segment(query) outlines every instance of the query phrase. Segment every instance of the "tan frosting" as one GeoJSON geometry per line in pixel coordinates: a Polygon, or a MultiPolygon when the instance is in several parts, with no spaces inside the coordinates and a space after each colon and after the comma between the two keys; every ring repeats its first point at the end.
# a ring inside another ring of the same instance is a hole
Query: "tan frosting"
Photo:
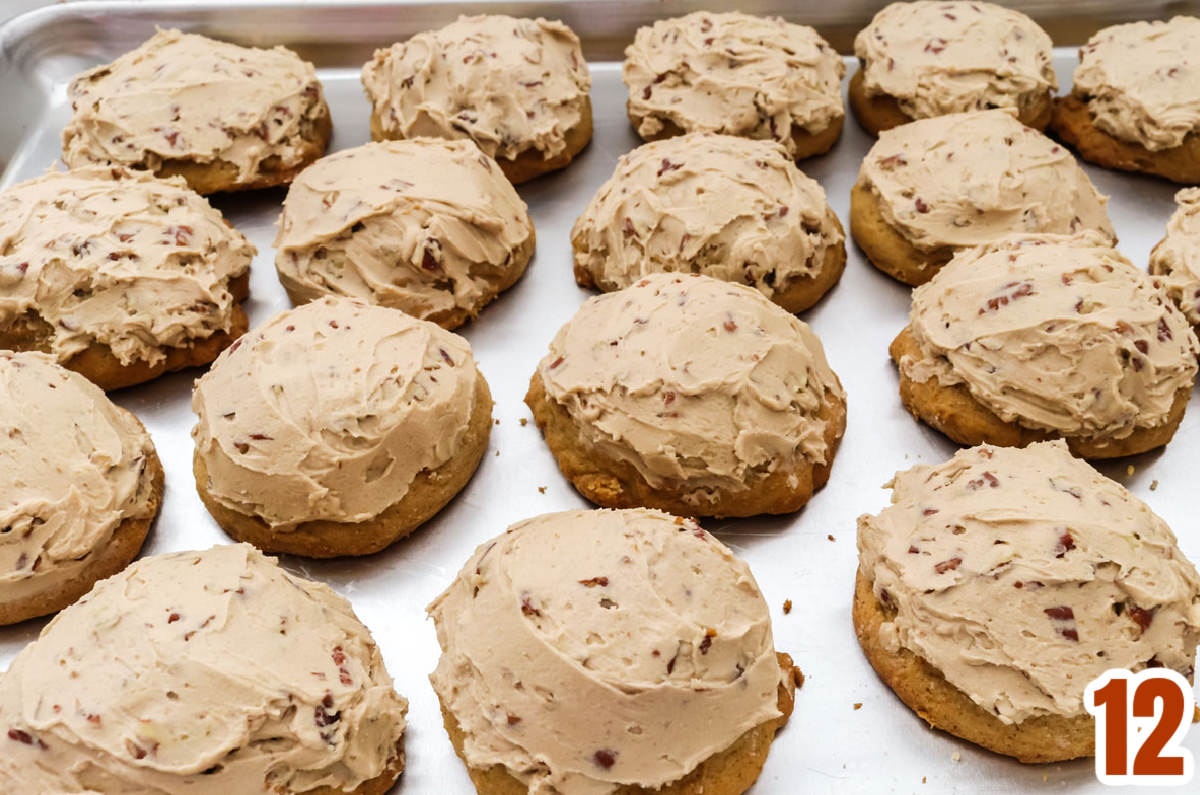
{"type": "Polygon", "coordinates": [[[18,602],[34,594],[72,581],[92,561],[91,553],[105,548],[122,521],[152,517],[150,481],[143,476],[153,451],[151,439],[132,414],[114,405],[98,387],[38,352],[16,353],[0,351],[0,470],[0,595],[0,602],[18,602]]]}
{"type": "Polygon", "coordinates": [[[626,49],[622,76],[629,89],[629,112],[642,118],[638,133],[646,138],[663,132],[665,119],[686,132],[714,132],[777,141],[794,155],[793,127],[809,133],[819,133],[844,117],[840,83],[846,69],[842,58],[811,27],[789,23],[779,18],[767,18],[738,13],[695,12],[686,16],[662,20],[638,29],[634,41],[626,49]]]}
{"type": "Polygon", "coordinates": [[[1079,52],[1080,63],[1074,74],[1074,91],[1086,97],[1093,122],[1098,128],[1120,139],[1134,142],[1153,152],[1180,146],[1188,136],[1200,127],[1200,60],[1196,53],[1196,43],[1200,36],[1200,18],[1177,15],[1169,21],[1137,22],[1108,27],[1097,32],[1079,52]]]}
{"type": "Polygon", "coordinates": [[[854,49],[862,64],[864,90],[868,96],[885,95],[892,97],[907,116],[916,119],[977,110],[1009,108],[1024,112],[1058,88],[1052,62],[1052,40],[1038,24],[1019,11],[976,0],[895,2],[883,8],[855,38],[854,49]]]}
{"type": "Polygon", "coordinates": [[[1152,274],[1158,275],[1171,296],[1193,325],[1200,325],[1200,188],[1186,188],[1175,194],[1177,208],[1169,220],[1165,237],[1151,251],[1149,269],[1152,274]]]}
{"type": "Polygon", "coordinates": [[[385,49],[378,50],[362,70],[362,84],[387,137],[408,138],[423,136],[474,140],[484,152],[496,158],[513,159],[527,151],[539,151],[547,160],[566,150],[566,133],[583,122],[591,81],[577,35],[562,22],[497,15],[464,16],[440,29],[423,32],[385,49]]]}
{"type": "Polygon", "coordinates": [[[443,654],[430,679],[442,702],[463,729],[465,762],[477,770],[500,764],[538,795],[604,795],[624,784],[652,788],[679,779],[752,728],[780,716],[776,704],[782,672],[775,656],[768,609],[748,567],[696,523],[653,510],[577,511],[543,515],[511,526],[505,534],[479,547],[447,590],[429,606],[443,654]]]}
{"type": "Polygon", "coordinates": [[[538,367],[549,398],[564,408],[599,455],[629,462],[654,487],[683,480],[691,490],[685,498],[701,506],[717,490],[744,490],[750,477],[804,463],[827,464],[826,423],[818,414],[828,401],[845,397],[840,384],[827,362],[820,342],[809,327],[750,288],[696,275],[653,274],[625,290],[591,298],[557,334],[538,367]]]}
{"type": "Polygon", "coordinates": [[[1004,419],[1029,427],[1088,437],[1124,438],[1136,429],[1165,423],[1177,391],[1192,388],[1200,344],[1184,316],[1145,272],[1139,271],[1094,232],[1073,237],[1050,235],[1016,236],[957,254],[930,282],[914,290],[909,324],[922,352],[921,358],[903,357],[899,367],[914,380],[966,385],[975,399],[1004,419]]]}
{"type": "Polygon", "coordinates": [[[1055,441],[1022,448],[977,447],[962,451],[941,466],[919,466],[895,475],[891,505],[875,516],[863,515],[857,524],[861,574],[874,582],[874,594],[895,615],[879,629],[885,647],[907,649],[934,665],[952,685],[1007,724],[1042,715],[1082,716],[1084,686],[1109,668],[1141,669],[1159,664],[1191,677],[1200,630],[1200,579],[1165,522],[1123,487],[1072,456],[1064,442],[1055,441]]]}
{"type": "Polygon", "coordinates": [[[208,490],[215,500],[242,513],[256,515],[282,531],[313,519],[355,522],[369,520],[404,497],[417,474],[449,461],[457,452],[475,404],[476,371],[470,345],[461,337],[397,311],[345,299],[329,298],[279,313],[232,345],[196,384],[192,404],[198,419],[192,435],[209,472],[208,490]]]}
{"type": "Polygon", "coordinates": [[[861,164],[858,181],[875,195],[885,221],[919,249],[928,250],[944,246],[961,247],[984,244],[1010,232],[1070,233],[1083,229],[1099,229],[1115,242],[1116,235],[1106,213],[1107,198],[1099,194],[1069,151],[1037,131],[1024,126],[1005,110],[939,116],[884,130],[861,164]]]}
{"type": "Polygon", "coordinates": [[[306,136],[326,109],[321,87],[312,65],[281,45],[269,50],[243,47],[176,30],[161,30],[139,47],[108,64],[80,73],[68,87],[74,114],[63,133],[63,158],[69,165],[104,164],[142,165],[156,171],[164,161],[179,159],[204,163],[224,161],[237,167],[239,182],[249,181],[267,158],[279,158],[282,169],[300,164],[306,136]]]}
{"type": "Polygon", "coordinates": [[[697,133],[646,144],[621,157],[613,176],[599,189],[572,229],[576,268],[586,268],[600,287],[607,290],[625,288],[650,272],[687,271],[752,285],[769,298],[798,279],[814,276],[821,269],[828,251],[844,245],[844,236],[837,226],[821,186],[800,171],[780,144],[715,134],[697,133]]]}
{"type": "Polygon", "coordinates": [[[160,180],[142,171],[91,167],[64,172],[54,172],[13,186],[0,194],[0,326],[7,326],[28,312],[40,317],[48,326],[50,351],[62,362],[96,342],[108,346],[123,365],[138,360],[153,364],[166,356],[160,348],[180,346],[230,328],[235,304],[228,282],[247,271],[256,248],[224,222],[220,213],[178,179],[160,180]]]}
{"type": "Polygon", "coordinates": [[[468,141],[422,139],[368,144],[329,155],[303,171],[292,184],[285,199],[276,242],[276,266],[284,286],[308,301],[330,293],[352,296],[399,309],[426,320],[457,308],[477,308],[515,266],[513,253],[534,234],[526,206],[493,160],[468,141]]]}
{"type": "Polygon", "coordinates": [[[0,683],[0,724],[8,730],[0,739],[0,789],[8,793],[211,794],[265,792],[269,786],[281,792],[305,792],[324,786],[347,791],[383,773],[405,728],[406,701],[396,694],[376,646],[346,600],[325,586],[290,575],[249,545],[241,544],[147,558],[96,586],[86,597],[60,614],[17,657],[0,683]]]}

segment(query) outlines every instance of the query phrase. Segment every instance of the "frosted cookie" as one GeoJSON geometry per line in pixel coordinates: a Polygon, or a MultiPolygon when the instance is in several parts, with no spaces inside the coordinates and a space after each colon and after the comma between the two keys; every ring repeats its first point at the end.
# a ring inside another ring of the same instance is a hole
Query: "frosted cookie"
{"type": "Polygon", "coordinates": [[[0,789],[8,793],[196,793],[200,795],[259,792],[365,795],[388,793],[404,767],[403,738],[408,703],[396,693],[375,643],[346,600],[326,586],[293,576],[246,544],[150,557],[97,584],[87,596],[60,614],[16,658],[0,682],[0,768],[0,789]]]}
{"type": "Polygon", "coordinates": [[[855,38],[854,51],[861,65],[849,84],[850,105],[863,128],[873,134],[919,119],[979,110],[1010,109],[1022,123],[1041,131],[1049,123],[1052,112],[1052,96],[1058,86],[1052,63],[1053,45],[1049,36],[1037,23],[1019,11],[986,2],[969,1],[919,0],[893,3],[883,8],[855,38]]]}
{"type": "Polygon", "coordinates": [[[488,155],[495,158],[510,181],[518,184],[566,166],[590,141],[592,133],[591,80],[578,37],[562,22],[500,15],[460,16],[455,22],[377,51],[362,71],[362,83],[372,107],[371,130],[373,140],[414,138],[424,136],[472,140],[488,155]]]}
{"type": "Polygon", "coordinates": [[[1094,723],[1083,707],[1084,686],[1110,668],[1169,667],[1191,681],[1200,626],[1200,579],[1167,525],[1133,494],[1071,455],[1066,445],[1057,440],[1020,449],[983,446],[961,451],[941,466],[917,466],[894,476],[890,507],[858,519],[859,564],[853,610],[855,632],[870,663],[901,700],[932,726],[1026,763],[1062,761],[1094,754],[1094,723]]]}
{"type": "Polygon", "coordinates": [[[109,64],[98,66],[75,77],[68,88],[73,114],[62,135],[63,160],[70,166],[115,165],[148,170],[159,176],[182,176],[193,190],[203,194],[270,187],[288,183],[304,166],[323,155],[331,135],[330,113],[313,66],[282,46],[267,50],[240,46],[174,30],[159,30],[153,38],[109,64]]]}
{"type": "Polygon", "coordinates": [[[198,419],[194,430],[194,474],[200,496],[215,519],[231,536],[267,551],[315,557],[371,554],[407,535],[439,511],[465,486],[479,463],[490,436],[492,402],[487,383],[476,367],[469,344],[461,337],[397,311],[345,299],[327,298],[274,316],[225,353],[196,384],[192,404],[198,419]]]}
{"type": "Polygon", "coordinates": [[[613,176],[601,187],[572,228],[576,280],[580,285],[608,291],[626,288],[651,272],[690,272],[750,285],[790,312],[799,312],[815,304],[840,278],[846,259],[843,230],[820,185],[798,169],[780,144],[698,132],[644,145],[621,157],[613,176]]]}
{"type": "Polygon", "coordinates": [[[250,263],[257,250],[224,220],[220,213],[178,179],[160,180],[144,171],[92,167],[53,173],[15,185],[0,195],[0,348],[44,351],[107,390],[147,381],[169,371],[206,364],[248,328],[248,318],[239,303],[248,296],[250,263]]]}
{"type": "Polygon", "coordinates": [[[286,197],[275,242],[277,274],[294,303],[304,303],[329,294],[353,297],[394,308],[452,330],[470,319],[522,276],[536,246],[534,228],[525,204],[494,162],[469,141],[426,139],[368,144],[331,154],[304,171],[291,186],[286,197]]]}
{"type": "Polygon", "coordinates": [[[1071,233],[1088,229],[1100,230],[1113,244],[1117,238],[1106,212],[1107,197],[1100,195],[1068,150],[1023,124],[1005,110],[945,115],[913,122],[884,132],[864,159],[851,194],[851,234],[873,265],[888,275],[912,286],[927,282],[957,251],[991,242],[1009,233],[1071,233]]]}
{"type": "Polygon", "coordinates": [[[1200,182],[1200,65],[1194,51],[1200,32],[1200,19],[1179,15],[1169,21],[1137,22],[1112,26],[1099,31],[1080,50],[1072,93],[1056,100],[1051,127],[1055,134],[1075,148],[1083,159],[1111,168],[1150,173],[1181,183],[1200,182]]]}
{"type": "Polygon", "coordinates": [[[901,399],[912,414],[961,444],[1020,446],[1043,439],[1065,438],[1074,454],[1087,458],[1108,458],[1143,452],[1168,443],[1180,423],[1192,391],[1200,345],[1187,320],[1150,276],[1134,267],[1094,232],[1073,237],[1050,235],[1015,236],[958,254],[933,280],[913,291],[910,322],[890,346],[891,356],[899,366],[901,399]]]}
{"type": "Polygon", "coordinates": [[[1157,243],[1150,253],[1149,272],[1157,276],[1194,328],[1200,328],[1200,188],[1186,188],[1175,194],[1177,208],[1169,220],[1164,238],[1157,243]]]}
{"type": "Polygon", "coordinates": [[[0,351],[0,484],[0,626],[59,611],[87,592],[95,582],[123,569],[139,552],[162,499],[163,471],[149,435],[133,414],[113,404],[99,388],[40,353],[0,351]]]}
{"type": "Polygon", "coordinates": [[[700,516],[742,516],[796,512],[826,483],[846,422],[845,392],[826,360],[821,343],[809,327],[750,288],[697,275],[651,274],[628,289],[590,299],[557,334],[533,375],[525,401],[565,477],[589,500],[607,508],[647,507],[700,516]]]}
{"type": "Polygon", "coordinates": [[[554,512],[521,522],[479,547],[451,585],[429,607],[443,654],[430,679],[441,703],[446,731],[480,795],[506,795],[529,792],[661,795],[700,793],[739,795],[751,787],[761,771],[774,736],[792,713],[796,683],[803,679],[788,655],[775,652],[768,609],[748,567],[694,521],[648,510],[554,512]]]}
{"type": "Polygon", "coordinates": [[[827,152],[839,138],[845,117],[840,86],[846,68],[840,55],[811,27],[789,23],[778,17],[766,18],[740,13],[695,12],[686,16],[662,20],[638,29],[634,41],[626,49],[622,76],[630,92],[626,112],[641,138],[655,140],[691,132],[707,132],[778,141],[794,160],[827,152]]]}

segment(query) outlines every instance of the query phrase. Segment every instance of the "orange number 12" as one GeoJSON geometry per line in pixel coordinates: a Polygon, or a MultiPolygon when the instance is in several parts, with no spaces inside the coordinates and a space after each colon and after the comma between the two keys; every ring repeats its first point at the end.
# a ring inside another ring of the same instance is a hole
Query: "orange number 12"
{"type": "Polygon", "coordinates": [[[1115,785],[1138,784],[1170,785],[1187,783],[1193,775],[1193,760],[1191,752],[1180,744],[1188,729],[1194,708],[1194,698],[1190,684],[1179,674],[1166,668],[1152,668],[1135,674],[1123,669],[1111,669],[1089,684],[1085,692],[1085,709],[1095,717],[1096,775],[1102,783],[1115,785]],[[1136,749],[1131,766],[1129,758],[1131,749],[1136,749]]]}

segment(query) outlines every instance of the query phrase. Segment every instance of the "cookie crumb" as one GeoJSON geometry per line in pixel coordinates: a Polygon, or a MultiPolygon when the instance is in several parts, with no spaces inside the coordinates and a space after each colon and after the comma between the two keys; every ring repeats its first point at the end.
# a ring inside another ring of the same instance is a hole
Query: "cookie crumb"
{"type": "Polygon", "coordinates": [[[498,456],[500,455],[500,451],[498,450],[496,450],[495,455],[498,456]]]}
{"type": "Polygon", "coordinates": [[[856,712],[857,711],[861,709],[863,705],[862,702],[856,702],[853,704],[853,708],[856,712]]]}
{"type": "Polygon", "coordinates": [[[538,490],[540,494],[545,494],[548,487],[544,486],[540,486],[539,485],[538,490]]]}
{"type": "Polygon", "coordinates": [[[926,784],[927,782],[927,777],[923,776],[922,779],[922,784],[926,784]]]}
{"type": "Polygon", "coordinates": [[[827,537],[828,541],[832,542],[836,541],[835,537],[831,534],[828,534],[827,537]]]}
{"type": "Polygon", "coordinates": [[[494,425],[498,425],[500,424],[500,420],[501,419],[497,418],[495,419],[494,420],[494,425]]]}
{"type": "Polygon", "coordinates": [[[1156,490],[1158,486],[1158,482],[1157,480],[1153,480],[1150,485],[1149,488],[1152,492],[1156,490]]]}
{"type": "Polygon", "coordinates": [[[523,427],[527,425],[527,419],[523,417],[519,419],[519,425],[523,427]]]}
{"type": "Polygon", "coordinates": [[[951,761],[955,763],[960,762],[961,758],[961,752],[955,751],[951,757],[951,761]]]}
{"type": "Polygon", "coordinates": [[[782,610],[785,615],[790,613],[792,609],[792,599],[786,599],[783,604],[782,610]]]}
{"type": "Polygon", "coordinates": [[[1127,476],[1132,476],[1136,472],[1134,465],[1128,465],[1126,471],[1127,476]]]}

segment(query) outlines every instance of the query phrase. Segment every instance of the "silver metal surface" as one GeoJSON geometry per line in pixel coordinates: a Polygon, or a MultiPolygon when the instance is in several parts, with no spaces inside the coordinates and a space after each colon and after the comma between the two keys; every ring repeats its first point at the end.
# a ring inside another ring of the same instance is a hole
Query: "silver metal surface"
{"type": "MultiPolygon", "coordinates": [[[[749,562],[772,609],[777,648],[790,652],[808,676],[790,723],[777,739],[755,793],[1100,791],[1089,762],[1026,767],[929,730],[878,681],[857,647],[850,621],[857,515],[882,508],[889,496],[881,487],[897,469],[945,459],[956,448],[903,410],[886,346],[906,321],[909,290],[871,268],[851,243],[845,276],[825,300],[802,316],[818,332],[849,396],[848,429],[827,487],[798,515],[765,519],[705,523],[749,562]],[[785,598],[795,605],[788,616],[781,611],[785,598]]],[[[439,651],[423,607],[447,584],[474,548],[519,518],[586,505],[558,473],[522,401],[529,376],[556,330],[591,293],[574,286],[568,228],[620,156],[639,143],[625,116],[619,63],[595,62],[593,96],[596,122],[593,142],[567,170],[520,187],[538,228],[538,253],[525,277],[464,330],[497,399],[490,449],[470,485],[445,511],[414,536],[373,557],[320,563],[287,558],[287,567],[331,585],[350,599],[378,642],[399,690],[410,700],[407,767],[397,791],[413,793],[470,793],[470,782],[446,738],[428,677],[439,651]]],[[[358,80],[358,68],[371,49],[453,17],[462,5],[449,8],[260,4],[253,8],[212,0],[196,5],[74,3],[32,13],[0,30],[0,156],[9,162],[2,185],[38,175],[59,156],[59,132],[69,117],[64,85],[76,71],[134,47],[158,25],[178,24],[237,41],[293,44],[317,63],[334,116],[333,151],[366,142],[369,109],[358,80]]],[[[146,422],[167,470],[167,496],[144,555],[229,543],[199,502],[191,475],[191,370],[113,395],[146,422]]],[[[1192,409],[1167,448],[1103,468],[1149,502],[1174,528],[1189,556],[1200,561],[1194,475],[1200,434],[1200,406],[1192,409]]],[[[1125,254],[1142,266],[1171,213],[1173,188],[1164,182],[1087,167],[1099,190],[1111,195],[1110,210],[1125,254]]],[[[289,304],[272,265],[274,227],[283,190],[213,200],[258,247],[247,309],[255,325],[289,304]]],[[[681,10],[684,3],[516,4],[520,13],[564,14],[589,45],[606,37],[632,36],[632,24],[681,10]]],[[[848,118],[843,138],[829,156],[804,161],[802,168],[824,185],[835,212],[846,223],[850,188],[871,140],[848,118]]],[[[0,671],[45,624],[36,621],[0,630],[0,671]]],[[[1062,49],[1055,60],[1064,91],[1069,87],[1075,52],[1062,49]]],[[[1186,744],[1200,755],[1200,729],[1186,744]]]]}

